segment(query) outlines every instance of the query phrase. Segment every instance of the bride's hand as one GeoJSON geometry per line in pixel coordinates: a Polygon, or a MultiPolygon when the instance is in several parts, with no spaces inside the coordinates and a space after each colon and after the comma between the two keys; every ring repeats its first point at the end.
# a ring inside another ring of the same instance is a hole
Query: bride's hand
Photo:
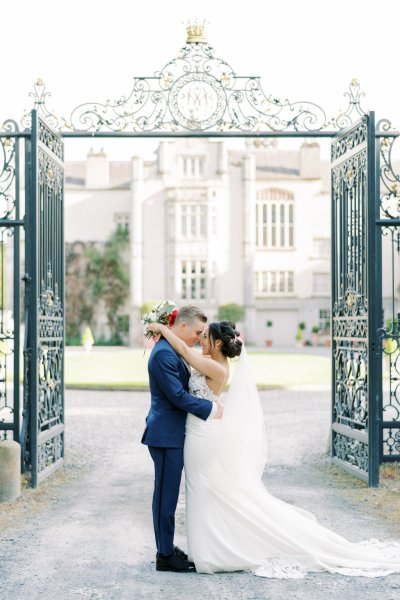
{"type": "Polygon", "coordinates": [[[151,338],[156,344],[161,338],[161,334],[154,325],[158,326],[160,324],[156,323],[153,323],[155,324],[150,324],[146,326],[145,331],[148,332],[152,333],[152,338],[151,338]]]}
{"type": "Polygon", "coordinates": [[[161,333],[163,325],[159,323],[155,322],[147,325],[146,326],[146,330],[147,332],[156,333],[161,333]]]}

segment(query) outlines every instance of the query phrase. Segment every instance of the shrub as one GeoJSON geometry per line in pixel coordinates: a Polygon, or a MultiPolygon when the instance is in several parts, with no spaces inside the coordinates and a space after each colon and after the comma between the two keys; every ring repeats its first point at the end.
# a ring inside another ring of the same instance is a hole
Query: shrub
{"type": "Polygon", "coordinates": [[[227,303],[218,307],[217,318],[219,320],[225,320],[232,321],[236,323],[243,320],[245,313],[244,307],[236,303],[227,303]]]}
{"type": "Polygon", "coordinates": [[[144,314],[150,313],[153,307],[161,303],[161,301],[159,300],[151,300],[144,302],[140,307],[139,311],[140,313],[140,317],[143,317],[144,314]]]}

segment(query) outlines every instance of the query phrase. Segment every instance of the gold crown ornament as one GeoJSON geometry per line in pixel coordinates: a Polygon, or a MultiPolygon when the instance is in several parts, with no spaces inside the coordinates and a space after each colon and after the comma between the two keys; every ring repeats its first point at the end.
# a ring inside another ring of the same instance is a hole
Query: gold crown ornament
{"type": "Polygon", "coordinates": [[[186,43],[206,43],[205,34],[205,21],[199,24],[196,20],[192,25],[189,21],[186,28],[187,34],[187,38],[186,43]]]}

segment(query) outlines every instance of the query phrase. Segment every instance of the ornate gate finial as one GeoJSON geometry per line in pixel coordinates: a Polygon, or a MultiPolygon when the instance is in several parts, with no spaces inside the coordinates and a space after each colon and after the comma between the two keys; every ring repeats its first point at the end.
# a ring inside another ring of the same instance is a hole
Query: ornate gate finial
{"type": "Polygon", "coordinates": [[[44,82],[41,78],[38,78],[34,85],[34,91],[29,93],[29,96],[33,98],[34,104],[30,110],[24,112],[21,120],[21,124],[28,129],[31,127],[31,109],[37,109],[39,115],[52,129],[57,130],[61,128],[63,121],[47,108],[46,103],[46,98],[51,96],[51,93],[46,90],[46,86],[44,82]]]}
{"type": "Polygon", "coordinates": [[[187,34],[187,38],[186,43],[207,43],[205,36],[205,21],[198,23],[196,19],[193,24],[189,21],[186,28],[187,34]]]}
{"type": "MultiPolygon", "coordinates": [[[[322,107],[310,101],[298,101],[294,102],[264,93],[259,77],[238,75],[227,62],[219,58],[205,39],[205,21],[195,20],[186,24],[186,41],[178,55],[152,76],[135,78],[130,92],[116,99],[99,102],[86,102],[75,107],[67,119],[58,116],[47,108],[46,103],[49,94],[43,81],[38,79],[31,94],[40,117],[53,129],[95,134],[103,131],[140,133],[145,132],[161,133],[190,132],[244,132],[257,134],[278,132],[317,132],[332,128],[339,130],[345,128],[365,113],[359,101],[364,95],[357,80],[353,79],[346,94],[349,106],[337,116],[328,119],[322,107]]],[[[22,121],[24,127],[30,128],[30,113],[26,112],[22,121]]]]}

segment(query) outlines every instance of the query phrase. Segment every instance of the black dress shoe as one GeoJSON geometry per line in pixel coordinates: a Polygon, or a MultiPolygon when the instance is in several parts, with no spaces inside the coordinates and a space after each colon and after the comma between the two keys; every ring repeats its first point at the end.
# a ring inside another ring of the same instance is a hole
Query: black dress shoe
{"type": "Polygon", "coordinates": [[[195,567],[193,563],[189,562],[181,556],[177,554],[173,554],[168,557],[162,556],[158,554],[156,558],[156,570],[159,571],[185,572],[195,572],[195,567]]]}
{"type": "MultiPolygon", "coordinates": [[[[174,546],[173,549],[173,554],[179,555],[180,556],[186,560],[188,560],[188,555],[182,550],[177,546],[174,546]]],[[[156,557],[163,556],[158,552],[157,552],[156,557]]]]}
{"type": "Polygon", "coordinates": [[[195,563],[188,560],[188,555],[182,550],[179,547],[175,546],[174,547],[174,554],[179,556],[183,558],[187,561],[189,566],[195,568],[195,563]]]}
{"type": "Polygon", "coordinates": [[[174,554],[178,555],[185,559],[186,560],[188,560],[188,555],[182,550],[177,546],[174,546],[174,554]]]}

